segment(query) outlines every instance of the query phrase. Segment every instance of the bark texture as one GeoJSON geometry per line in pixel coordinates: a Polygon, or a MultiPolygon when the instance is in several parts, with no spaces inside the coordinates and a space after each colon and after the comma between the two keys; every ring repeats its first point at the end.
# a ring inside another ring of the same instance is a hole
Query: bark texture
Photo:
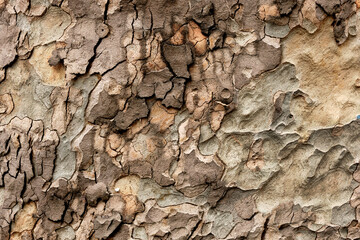
{"type": "Polygon", "coordinates": [[[203,240],[226,239],[360,239],[360,147],[360,41],[356,31],[360,26],[360,1],[356,0],[0,0],[0,239],[25,240],[65,240],[106,239],[119,240],[186,239],[203,240]]]}

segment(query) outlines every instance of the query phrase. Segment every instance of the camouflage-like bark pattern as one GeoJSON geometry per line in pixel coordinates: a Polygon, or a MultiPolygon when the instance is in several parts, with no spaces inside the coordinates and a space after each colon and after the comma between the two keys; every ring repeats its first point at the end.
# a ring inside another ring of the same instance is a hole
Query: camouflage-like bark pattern
{"type": "Polygon", "coordinates": [[[350,0],[0,0],[0,239],[24,240],[149,239],[189,239],[202,240],[225,239],[360,239],[360,171],[358,165],[360,157],[360,73],[360,42],[357,31],[360,27],[360,1],[350,0]]]}

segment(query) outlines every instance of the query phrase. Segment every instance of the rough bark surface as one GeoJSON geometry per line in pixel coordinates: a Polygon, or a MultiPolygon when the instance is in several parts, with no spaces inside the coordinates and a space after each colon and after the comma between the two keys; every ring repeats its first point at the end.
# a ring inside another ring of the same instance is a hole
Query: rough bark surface
{"type": "Polygon", "coordinates": [[[0,0],[0,239],[25,240],[146,239],[189,239],[202,240],[225,239],[360,239],[360,120],[356,118],[360,111],[360,43],[357,33],[360,26],[360,1],[356,0],[0,0]]]}

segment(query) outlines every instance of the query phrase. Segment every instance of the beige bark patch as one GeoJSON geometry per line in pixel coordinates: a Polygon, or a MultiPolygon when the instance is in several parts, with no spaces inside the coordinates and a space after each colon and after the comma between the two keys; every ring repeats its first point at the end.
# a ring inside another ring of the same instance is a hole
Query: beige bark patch
{"type": "Polygon", "coordinates": [[[0,96],[0,118],[1,120],[1,115],[6,115],[11,113],[14,107],[13,101],[11,95],[9,94],[3,94],[1,95],[0,96]]]}
{"type": "Polygon", "coordinates": [[[272,17],[276,17],[280,15],[278,9],[276,5],[261,5],[259,8],[259,15],[262,20],[267,20],[272,17]]]}
{"type": "MultiPolygon", "coordinates": [[[[37,209],[35,202],[31,202],[27,204],[26,204],[23,209],[18,212],[15,218],[15,222],[12,224],[12,228],[11,229],[12,235],[17,236],[15,235],[20,234],[25,231],[31,231],[34,227],[37,220],[35,216],[37,209]]],[[[17,239],[16,237],[12,237],[12,239],[17,239]]]]}
{"type": "Polygon", "coordinates": [[[174,123],[175,115],[177,111],[174,109],[166,109],[160,102],[156,102],[151,109],[150,114],[150,123],[154,124],[159,126],[159,130],[162,131],[164,131],[174,123]]]}
{"type": "Polygon", "coordinates": [[[114,186],[114,191],[117,192],[121,193],[123,195],[137,195],[137,194],[139,190],[140,178],[134,175],[130,175],[122,178],[117,181],[116,182],[114,186]]]}
{"type": "Polygon", "coordinates": [[[47,85],[54,86],[65,86],[65,69],[63,65],[59,64],[55,66],[50,66],[48,62],[49,59],[52,55],[52,51],[56,49],[56,44],[51,44],[46,46],[42,46],[35,48],[31,57],[29,60],[30,64],[34,67],[36,72],[40,77],[43,83],[47,85]]]}
{"type": "Polygon", "coordinates": [[[184,26],[179,26],[178,24],[174,24],[173,26],[174,34],[170,39],[170,43],[174,45],[180,45],[185,44],[185,33],[186,27],[184,26]]]}
{"type": "Polygon", "coordinates": [[[290,62],[296,66],[297,77],[300,81],[300,89],[307,94],[312,101],[312,104],[296,101],[292,104],[291,110],[294,114],[299,129],[308,130],[330,127],[340,124],[345,124],[355,119],[360,112],[360,91],[354,86],[358,77],[360,65],[359,55],[360,49],[360,42],[355,38],[349,39],[339,47],[335,42],[331,25],[333,20],[329,18],[323,23],[319,30],[312,34],[307,33],[305,30],[299,28],[292,31],[289,35],[283,42],[283,62],[290,62]]]}
{"type": "Polygon", "coordinates": [[[207,37],[202,34],[201,29],[195,22],[191,21],[188,25],[189,33],[188,38],[190,43],[191,43],[194,45],[196,53],[199,55],[203,55],[206,52],[207,48],[207,37]]]}

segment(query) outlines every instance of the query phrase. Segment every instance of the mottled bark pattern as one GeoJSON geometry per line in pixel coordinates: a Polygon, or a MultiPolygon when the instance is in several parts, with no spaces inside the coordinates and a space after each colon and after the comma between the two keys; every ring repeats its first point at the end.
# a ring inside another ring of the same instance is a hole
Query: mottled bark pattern
{"type": "Polygon", "coordinates": [[[360,239],[360,234],[360,147],[360,75],[360,43],[357,32],[360,22],[360,1],[356,0],[0,0],[0,239],[24,240],[149,239],[185,239],[204,240],[227,239],[360,239]]]}

